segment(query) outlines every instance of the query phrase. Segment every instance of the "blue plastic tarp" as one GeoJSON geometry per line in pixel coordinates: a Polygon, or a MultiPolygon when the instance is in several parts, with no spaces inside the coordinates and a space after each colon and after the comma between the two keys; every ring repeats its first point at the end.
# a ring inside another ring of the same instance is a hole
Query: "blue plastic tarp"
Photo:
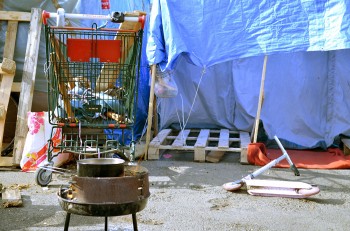
{"type": "Polygon", "coordinates": [[[150,30],[147,46],[147,57],[150,64],[160,64],[162,69],[172,70],[174,80],[178,87],[178,95],[173,98],[158,98],[158,107],[161,128],[172,126],[180,127],[213,128],[228,128],[234,130],[252,131],[254,120],[257,110],[264,55],[268,55],[264,97],[261,118],[268,137],[272,139],[275,134],[282,139],[290,142],[291,146],[300,148],[327,147],[333,144],[335,139],[339,134],[350,135],[350,123],[348,117],[350,113],[350,103],[346,102],[350,95],[350,81],[348,60],[350,60],[350,2],[330,0],[326,1],[223,1],[215,0],[199,1],[193,0],[181,2],[172,0],[154,0],[150,21],[150,30]]]}
{"type": "Polygon", "coordinates": [[[281,0],[269,1],[208,0],[190,0],[186,1],[164,0],[154,0],[151,15],[151,34],[148,41],[147,55],[150,63],[166,63],[167,69],[173,69],[175,62],[181,53],[185,55],[197,66],[208,66],[234,59],[254,56],[284,52],[311,51],[323,51],[350,48],[350,24],[350,1],[329,0],[315,1],[304,0],[296,1],[285,1],[281,0]]]}

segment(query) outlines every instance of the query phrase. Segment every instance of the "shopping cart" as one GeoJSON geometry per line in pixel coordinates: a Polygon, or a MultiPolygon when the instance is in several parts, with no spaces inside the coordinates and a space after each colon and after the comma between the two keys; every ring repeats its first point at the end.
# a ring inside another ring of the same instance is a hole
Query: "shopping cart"
{"type": "Polygon", "coordinates": [[[48,101],[49,121],[53,126],[50,139],[48,143],[47,163],[37,169],[35,178],[38,185],[45,186],[51,181],[53,172],[64,173],[63,169],[53,167],[53,158],[62,153],[72,153],[79,158],[107,156],[111,157],[116,155],[123,158],[127,158],[130,163],[134,163],[135,143],[132,135],[130,144],[125,143],[124,130],[129,129],[133,135],[133,128],[137,103],[137,95],[144,20],[144,15],[136,16],[128,16],[119,12],[113,12],[112,16],[77,14],[66,14],[62,8],[55,13],[43,12],[43,21],[45,25],[46,55],[46,65],[48,81],[48,101]],[[138,30],[107,29],[100,29],[95,22],[90,28],[64,27],[65,18],[84,19],[98,19],[121,23],[126,21],[139,22],[140,26],[138,30]],[[49,18],[57,18],[56,26],[50,26],[47,22],[49,18]],[[57,130],[61,131],[62,137],[58,140],[53,138],[57,130]]]}

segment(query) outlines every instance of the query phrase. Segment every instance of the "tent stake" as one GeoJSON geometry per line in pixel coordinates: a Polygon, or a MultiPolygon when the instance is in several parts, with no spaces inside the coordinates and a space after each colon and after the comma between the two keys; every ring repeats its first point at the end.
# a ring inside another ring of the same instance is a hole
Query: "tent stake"
{"type": "Polygon", "coordinates": [[[255,122],[253,134],[253,143],[256,143],[257,141],[258,130],[260,118],[261,110],[263,102],[264,94],[264,85],[266,73],[266,68],[267,60],[268,56],[266,55],[265,54],[264,61],[262,75],[261,83],[260,88],[258,105],[256,119],[255,117],[255,122]]]}

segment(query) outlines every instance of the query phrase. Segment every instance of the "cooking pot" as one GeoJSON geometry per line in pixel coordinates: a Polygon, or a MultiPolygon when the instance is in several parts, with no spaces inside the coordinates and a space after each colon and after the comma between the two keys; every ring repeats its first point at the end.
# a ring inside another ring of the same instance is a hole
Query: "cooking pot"
{"type": "Polygon", "coordinates": [[[119,216],[132,214],[132,218],[134,230],[138,230],[137,227],[136,213],[144,209],[146,206],[150,195],[149,188],[148,170],[140,165],[131,166],[126,164],[125,167],[124,176],[118,177],[107,177],[101,178],[97,177],[82,177],[74,176],[72,180],[72,185],[61,187],[58,193],[58,199],[61,206],[67,213],[66,217],[64,230],[68,230],[71,213],[86,216],[105,216],[105,230],[107,230],[107,217],[112,216],[119,216]]]}
{"type": "Polygon", "coordinates": [[[124,174],[124,165],[125,161],[121,159],[115,158],[89,158],[91,159],[86,159],[78,160],[77,163],[77,175],[80,177],[116,177],[123,176],[124,174]]]}
{"type": "Polygon", "coordinates": [[[132,166],[125,165],[124,176],[118,177],[83,177],[73,176],[70,188],[72,191],[71,197],[74,202],[81,203],[95,204],[101,203],[103,204],[108,203],[123,204],[133,202],[149,196],[149,189],[148,170],[140,165],[132,166]]]}

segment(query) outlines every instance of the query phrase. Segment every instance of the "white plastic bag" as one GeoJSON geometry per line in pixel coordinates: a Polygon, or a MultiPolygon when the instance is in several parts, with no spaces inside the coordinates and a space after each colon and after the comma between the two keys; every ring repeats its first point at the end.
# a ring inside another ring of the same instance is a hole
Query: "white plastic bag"
{"type": "Polygon", "coordinates": [[[175,97],[178,93],[178,89],[176,84],[172,78],[171,72],[170,71],[166,71],[162,72],[158,64],[156,67],[156,75],[154,92],[157,97],[164,98],[168,98],[175,97]]]}
{"type": "MultiPolygon", "coordinates": [[[[35,171],[38,167],[47,163],[48,141],[50,138],[55,145],[60,144],[62,137],[62,129],[60,128],[55,129],[51,137],[51,133],[52,127],[48,120],[48,112],[28,112],[28,125],[29,131],[28,131],[20,164],[22,171],[26,172],[31,171],[35,171]]],[[[70,160],[72,154],[66,153],[60,153],[57,157],[53,158],[54,167],[58,167],[70,160]]],[[[59,150],[54,150],[52,154],[53,155],[57,154],[59,150]]]]}

